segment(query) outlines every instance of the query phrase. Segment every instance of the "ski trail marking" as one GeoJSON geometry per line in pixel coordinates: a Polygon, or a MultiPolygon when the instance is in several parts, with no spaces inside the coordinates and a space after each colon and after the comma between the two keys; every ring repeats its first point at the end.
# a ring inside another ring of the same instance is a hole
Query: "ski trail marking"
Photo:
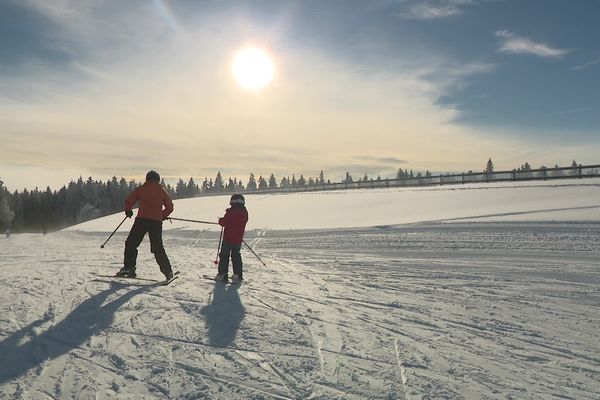
{"type": "Polygon", "coordinates": [[[265,236],[267,232],[267,230],[265,229],[257,232],[257,237],[252,240],[250,244],[251,247],[256,247],[262,240],[265,236]]]}
{"type": "Polygon", "coordinates": [[[324,375],[325,371],[324,358],[322,352],[322,344],[323,344],[322,340],[318,340],[317,343],[317,351],[319,356],[320,362],[321,371],[324,375]]]}
{"type": "Polygon", "coordinates": [[[321,372],[324,376],[325,374],[325,363],[322,350],[322,345],[323,343],[321,339],[317,339],[314,334],[311,328],[312,323],[313,322],[306,317],[307,316],[302,315],[302,317],[306,323],[309,334],[313,342],[315,343],[320,363],[321,372]]]}
{"type": "Polygon", "coordinates": [[[405,389],[406,389],[407,379],[405,372],[405,370],[401,362],[399,351],[399,346],[398,339],[394,337],[394,346],[396,358],[399,370],[401,381],[404,388],[405,389]]]}
{"type": "Polygon", "coordinates": [[[226,384],[231,385],[250,390],[256,392],[260,394],[266,395],[276,399],[285,400],[294,400],[294,398],[281,395],[264,390],[242,383],[236,382],[232,379],[226,379],[215,376],[205,371],[201,368],[190,365],[180,362],[176,362],[176,365],[180,368],[182,368],[188,372],[196,374],[210,379],[216,381],[226,384]]]}

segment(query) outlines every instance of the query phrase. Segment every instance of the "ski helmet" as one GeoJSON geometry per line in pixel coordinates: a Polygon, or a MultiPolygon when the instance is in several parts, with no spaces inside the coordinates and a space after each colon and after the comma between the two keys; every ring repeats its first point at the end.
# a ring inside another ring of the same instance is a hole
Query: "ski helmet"
{"type": "Polygon", "coordinates": [[[234,206],[235,205],[245,206],[245,199],[243,195],[239,194],[234,194],[233,196],[232,194],[230,201],[230,205],[234,206]]]}
{"type": "Polygon", "coordinates": [[[160,176],[156,171],[152,170],[146,174],[146,181],[159,182],[160,182],[160,176]]]}

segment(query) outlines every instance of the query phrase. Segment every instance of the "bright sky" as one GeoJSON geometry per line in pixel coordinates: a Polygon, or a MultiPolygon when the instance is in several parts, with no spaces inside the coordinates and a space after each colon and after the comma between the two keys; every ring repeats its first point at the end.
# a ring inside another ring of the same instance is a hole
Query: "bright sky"
{"type": "Polygon", "coordinates": [[[0,2],[0,178],[10,190],[48,186],[56,189],[79,175],[105,179],[113,175],[140,178],[154,168],[167,178],[213,177],[219,169],[224,176],[238,176],[247,181],[248,173],[317,176],[322,168],[329,179],[339,180],[347,169],[355,176],[393,176],[398,168],[439,171],[482,170],[490,156],[498,169],[511,169],[529,161],[532,166],[600,162],[600,42],[600,2],[593,0],[421,0],[239,1],[146,0],[114,1],[70,0],[7,0],[0,2]],[[254,64],[239,68],[232,64],[249,45],[262,54],[254,64]]]}

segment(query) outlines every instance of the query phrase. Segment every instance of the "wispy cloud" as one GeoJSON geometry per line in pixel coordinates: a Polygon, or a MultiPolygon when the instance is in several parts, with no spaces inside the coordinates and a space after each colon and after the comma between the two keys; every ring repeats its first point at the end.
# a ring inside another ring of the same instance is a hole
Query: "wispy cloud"
{"type": "Polygon", "coordinates": [[[572,70],[579,71],[586,70],[593,66],[598,65],[600,64],[600,59],[596,59],[583,64],[582,64],[572,67],[572,70]]]}
{"type": "Polygon", "coordinates": [[[588,111],[591,109],[588,107],[581,107],[579,108],[563,110],[551,113],[545,114],[541,117],[550,117],[559,116],[577,113],[588,111]]]}
{"type": "Polygon", "coordinates": [[[401,17],[406,19],[425,20],[429,20],[440,19],[457,16],[463,13],[463,8],[474,3],[474,0],[439,0],[437,1],[427,1],[425,2],[421,1],[410,4],[407,10],[400,14],[401,17]]]}
{"type": "Polygon", "coordinates": [[[533,55],[544,58],[553,58],[560,59],[571,51],[570,49],[562,49],[554,47],[549,44],[535,41],[526,37],[520,36],[506,30],[500,30],[495,33],[496,37],[498,37],[500,41],[500,46],[497,51],[512,54],[520,54],[533,55]]]}
{"type": "Polygon", "coordinates": [[[475,61],[466,63],[458,62],[451,60],[437,59],[439,60],[433,60],[420,70],[419,78],[428,84],[433,96],[442,97],[452,90],[465,87],[468,83],[471,77],[478,75],[491,73],[496,69],[496,65],[491,63],[475,61]]]}
{"type": "Polygon", "coordinates": [[[382,157],[362,156],[357,156],[356,159],[378,163],[391,164],[404,164],[408,162],[407,160],[401,159],[394,157],[382,157]]]}

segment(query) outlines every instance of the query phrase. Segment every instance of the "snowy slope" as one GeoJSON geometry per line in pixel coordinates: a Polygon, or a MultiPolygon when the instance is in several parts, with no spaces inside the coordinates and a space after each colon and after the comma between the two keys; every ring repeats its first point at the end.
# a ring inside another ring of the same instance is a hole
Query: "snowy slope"
{"type": "MultiPolygon", "coordinates": [[[[532,182],[480,184],[418,188],[367,189],[326,192],[307,192],[292,194],[265,194],[247,195],[246,203],[250,213],[249,229],[323,229],[391,225],[440,220],[473,219],[516,221],[532,220],[537,221],[547,221],[600,220],[600,179],[583,179],[574,181],[532,182]]],[[[229,195],[179,200],[175,201],[175,210],[172,216],[177,218],[216,221],[228,206],[229,195]]],[[[111,232],[123,218],[122,213],[78,225],[68,229],[92,232],[111,232]]],[[[179,222],[165,225],[165,229],[200,229],[197,224],[179,222]]],[[[128,229],[133,222],[127,220],[124,229],[128,229]]],[[[207,224],[201,229],[211,229],[207,224]]]]}
{"type": "MultiPolygon", "coordinates": [[[[219,232],[204,225],[173,223],[163,239],[172,262],[183,276],[167,288],[150,281],[117,280],[102,276],[112,274],[120,267],[126,226],[101,250],[99,246],[122,218],[121,214],[83,224],[71,230],[47,235],[14,235],[0,244],[0,399],[419,399],[597,399],[600,392],[600,188],[596,180],[566,184],[474,187],[362,191],[247,197],[253,224],[245,239],[268,264],[264,268],[248,251],[244,252],[246,284],[240,287],[220,285],[201,277],[212,273],[219,232]]],[[[213,220],[222,214],[228,198],[222,196],[176,201],[175,217],[213,220]]],[[[146,241],[141,247],[137,273],[148,279],[161,279],[146,241]]]]}

